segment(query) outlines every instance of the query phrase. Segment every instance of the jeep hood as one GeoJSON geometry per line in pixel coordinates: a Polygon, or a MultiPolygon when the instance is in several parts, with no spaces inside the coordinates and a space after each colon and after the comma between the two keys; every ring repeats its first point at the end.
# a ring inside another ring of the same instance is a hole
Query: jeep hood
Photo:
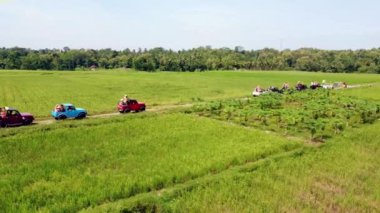
{"type": "Polygon", "coordinates": [[[20,113],[22,117],[33,117],[33,115],[29,113],[20,113]]]}

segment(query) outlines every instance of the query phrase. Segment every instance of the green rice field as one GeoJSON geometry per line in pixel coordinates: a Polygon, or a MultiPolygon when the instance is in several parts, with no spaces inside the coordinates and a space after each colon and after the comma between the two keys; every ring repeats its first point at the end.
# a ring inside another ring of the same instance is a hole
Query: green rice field
{"type": "Polygon", "coordinates": [[[155,73],[116,71],[82,72],[78,71],[72,72],[57,71],[53,72],[45,71],[0,71],[0,95],[0,105],[17,107],[21,111],[27,111],[39,117],[48,117],[51,110],[58,103],[71,103],[88,110],[89,114],[96,114],[116,111],[116,104],[121,97],[126,94],[133,98],[146,102],[148,107],[159,105],[177,104],[228,98],[249,96],[256,85],[267,87],[274,85],[279,87],[285,82],[295,85],[299,80],[308,84],[312,81],[320,81],[325,80],[329,82],[344,81],[350,84],[358,84],[380,82],[380,76],[372,74],[336,74],[293,72],[286,72],[282,71],[272,72],[224,71],[187,73],[175,72],[159,72],[155,73]]]}
{"type": "Polygon", "coordinates": [[[117,100],[125,94],[145,102],[148,107],[147,112],[109,116],[79,120],[67,120],[21,127],[0,129],[0,212],[248,212],[380,212],[380,136],[379,131],[380,75],[310,73],[277,71],[273,72],[224,71],[185,73],[158,72],[151,73],[117,70],[113,71],[79,72],[0,71],[0,105],[10,105],[32,113],[39,119],[48,119],[50,109],[58,102],[71,102],[88,110],[90,114],[114,113],[117,100]],[[259,84],[264,87],[290,82],[292,86],[298,81],[346,81],[350,85],[364,84],[360,87],[330,91],[308,91],[290,94],[250,97],[252,89],[259,84]],[[193,106],[156,111],[149,111],[149,107],[178,105],[189,102],[193,106]]]}

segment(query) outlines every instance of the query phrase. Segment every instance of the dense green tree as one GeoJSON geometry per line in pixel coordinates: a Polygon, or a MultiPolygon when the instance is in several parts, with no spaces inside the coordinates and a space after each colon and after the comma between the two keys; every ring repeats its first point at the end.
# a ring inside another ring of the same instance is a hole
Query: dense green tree
{"type": "Polygon", "coordinates": [[[145,53],[140,55],[135,58],[134,57],[133,64],[133,68],[138,69],[136,70],[149,71],[154,71],[156,70],[156,66],[153,55],[149,53],[145,53]]]}
{"type": "Polygon", "coordinates": [[[0,69],[57,70],[87,70],[94,65],[105,69],[120,68],[134,68],[138,70],[149,71],[159,70],[166,71],[193,71],[216,70],[236,70],[240,69],[253,70],[292,70],[311,71],[334,72],[352,72],[379,73],[380,61],[380,48],[376,48],[368,50],[342,50],[338,51],[330,50],[322,50],[310,48],[303,48],[296,50],[286,50],[280,51],[273,49],[267,48],[260,50],[244,50],[242,46],[237,46],[233,49],[227,48],[212,49],[211,46],[207,46],[185,50],[181,50],[177,51],[169,50],[159,47],[148,50],[140,48],[136,50],[127,49],[120,51],[109,49],[102,49],[98,50],[88,49],[71,49],[67,46],[61,50],[57,49],[48,49],[34,50],[23,48],[0,48],[0,69]]]}
{"type": "Polygon", "coordinates": [[[40,57],[39,56],[37,53],[32,52],[27,55],[21,58],[21,69],[31,70],[35,70],[39,68],[40,57]]]}

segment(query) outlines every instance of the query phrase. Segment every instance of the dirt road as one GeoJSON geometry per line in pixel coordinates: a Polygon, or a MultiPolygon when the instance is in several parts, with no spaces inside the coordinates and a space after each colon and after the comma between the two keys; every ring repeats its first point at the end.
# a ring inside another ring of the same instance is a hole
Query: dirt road
{"type": "MultiPolygon", "coordinates": [[[[156,112],[165,111],[173,109],[184,108],[193,106],[193,104],[189,103],[185,104],[169,105],[166,105],[150,107],[147,108],[146,111],[151,112],[156,112]]],[[[122,115],[122,114],[118,112],[114,112],[112,113],[106,113],[102,114],[88,115],[87,118],[105,118],[122,115]]],[[[34,124],[39,125],[48,125],[53,123],[57,121],[52,118],[47,118],[49,119],[44,119],[38,120],[38,119],[34,121],[34,124]]]]}

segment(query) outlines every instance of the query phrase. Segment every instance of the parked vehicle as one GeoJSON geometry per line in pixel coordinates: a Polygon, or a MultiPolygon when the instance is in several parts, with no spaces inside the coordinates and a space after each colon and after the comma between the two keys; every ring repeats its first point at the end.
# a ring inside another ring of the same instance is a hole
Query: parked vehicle
{"type": "Polygon", "coordinates": [[[344,82],[334,82],[333,84],[333,88],[337,89],[346,88],[347,88],[347,84],[344,82]]]}
{"type": "Polygon", "coordinates": [[[0,107],[0,127],[7,127],[16,126],[29,125],[33,123],[34,119],[33,115],[29,113],[20,113],[16,108],[10,107],[0,107]]]}
{"type": "Polygon", "coordinates": [[[87,112],[85,109],[81,108],[76,108],[73,104],[67,103],[63,104],[57,104],[55,108],[51,113],[51,114],[56,120],[60,120],[68,118],[72,118],[81,119],[86,117],[87,116],[87,112]]]}
{"type": "Polygon", "coordinates": [[[145,103],[141,102],[136,101],[138,100],[132,99],[127,100],[129,101],[123,102],[125,101],[120,101],[117,106],[118,111],[121,113],[126,113],[132,111],[137,112],[141,111],[145,111],[146,107],[145,103]]]}
{"type": "Polygon", "coordinates": [[[306,90],[308,88],[307,85],[306,85],[302,83],[298,83],[295,88],[298,92],[299,91],[306,90]]]}

